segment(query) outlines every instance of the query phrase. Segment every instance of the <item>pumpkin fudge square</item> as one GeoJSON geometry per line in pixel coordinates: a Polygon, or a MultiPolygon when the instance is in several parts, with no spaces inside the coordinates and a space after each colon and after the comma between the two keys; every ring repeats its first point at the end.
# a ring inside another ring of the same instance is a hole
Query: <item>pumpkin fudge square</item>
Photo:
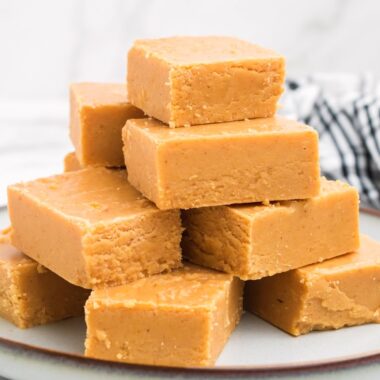
{"type": "Polygon", "coordinates": [[[277,200],[304,199],[319,194],[320,176],[317,132],[307,125],[284,118],[277,118],[257,119],[217,124],[199,125],[188,128],[169,129],[159,121],[152,119],[129,120],[123,130],[124,154],[130,183],[156,204],[159,209],[169,209],[178,208],[185,209],[209,206],[277,200]]]}
{"type": "Polygon", "coordinates": [[[117,285],[136,280],[140,278],[176,268],[181,265],[180,243],[182,231],[179,210],[160,211],[129,184],[125,170],[113,170],[102,168],[88,168],[81,170],[10,186],[8,190],[9,216],[13,227],[12,236],[12,243],[26,254],[73,284],[88,288],[117,285]]]}
{"type": "Polygon", "coordinates": [[[28,257],[10,244],[10,236],[11,228],[0,232],[0,316],[8,320],[21,328],[26,328],[57,321],[70,317],[81,316],[84,312],[84,305],[90,293],[88,290],[72,285],[66,281],[28,257]]]}
{"type": "Polygon", "coordinates": [[[185,230],[182,245],[184,256],[192,262],[236,275],[244,280],[262,278],[324,260],[356,250],[359,246],[359,197],[356,189],[341,181],[332,181],[321,178],[321,190],[318,196],[306,200],[277,202],[267,205],[257,204],[211,207],[183,211],[183,219],[185,230]]]}
{"type": "Polygon", "coordinates": [[[243,282],[233,276],[185,263],[184,268],[165,274],[156,275],[122,286],[97,290],[93,291],[86,305],[86,316],[87,332],[85,355],[96,358],[132,363],[154,365],[179,366],[187,367],[194,366],[212,366],[220,353],[233,330],[239,322],[242,311],[242,300],[243,282]]]}
{"type": "Polygon", "coordinates": [[[366,323],[380,323],[380,243],[361,235],[361,245],[358,251],[329,260],[256,281],[249,281],[246,288],[245,303],[246,309],[258,315],[274,325],[295,336],[308,333],[313,330],[321,330],[336,329],[346,326],[360,325],[366,323]]]}
{"type": "Polygon", "coordinates": [[[77,158],[81,166],[95,166],[118,167],[124,165],[122,149],[121,130],[125,123],[130,118],[138,118],[143,116],[143,112],[132,105],[128,102],[127,97],[126,86],[121,83],[90,83],[73,83],[70,87],[70,136],[75,149],[77,158]]]}
{"type": "Polygon", "coordinates": [[[248,118],[264,118],[273,116],[277,107],[277,102],[283,90],[285,75],[285,61],[282,56],[268,49],[235,38],[211,36],[209,37],[177,37],[136,41],[128,54],[128,70],[127,81],[129,98],[132,104],[141,109],[148,115],[156,118],[173,127],[240,120],[248,118]]]}

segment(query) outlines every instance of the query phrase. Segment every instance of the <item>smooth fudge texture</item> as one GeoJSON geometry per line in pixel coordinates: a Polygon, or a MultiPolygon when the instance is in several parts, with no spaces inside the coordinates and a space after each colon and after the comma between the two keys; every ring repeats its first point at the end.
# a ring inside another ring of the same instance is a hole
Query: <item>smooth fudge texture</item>
{"type": "Polygon", "coordinates": [[[380,323],[380,243],[362,235],[361,240],[361,246],[358,252],[352,253],[317,264],[308,266],[285,273],[247,283],[245,300],[246,308],[276,326],[293,335],[297,336],[315,330],[337,329],[346,326],[358,325],[366,323],[380,323]]]}
{"type": "Polygon", "coordinates": [[[192,262],[233,274],[243,279],[258,279],[324,260],[356,250],[359,245],[359,202],[357,190],[341,181],[329,181],[323,178],[321,182],[321,191],[319,195],[308,200],[279,202],[267,205],[258,204],[214,207],[190,210],[183,212],[183,220],[186,231],[182,243],[184,254],[192,262]]]}
{"type": "Polygon", "coordinates": [[[170,273],[153,276],[123,286],[93,291],[86,305],[87,338],[85,345],[85,355],[95,358],[141,364],[190,367],[195,366],[209,366],[213,365],[224,345],[240,319],[242,308],[242,299],[243,283],[233,276],[194,266],[186,263],[183,268],[170,273]]]}
{"type": "Polygon", "coordinates": [[[102,168],[90,168],[14,185],[8,188],[9,213],[13,228],[12,235],[12,243],[23,252],[73,284],[88,288],[117,285],[136,280],[142,277],[177,268],[181,263],[180,244],[182,229],[178,210],[160,211],[129,184],[125,170],[113,170],[102,168]]]}
{"type": "Polygon", "coordinates": [[[85,289],[72,285],[25,255],[11,245],[8,231],[0,232],[0,316],[8,320],[21,328],[26,328],[47,323],[61,320],[70,317],[78,316],[84,314],[84,305],[89,295],[89,291],[85,289]]]}
{"type": "Polygon", "coordinates": [[[64,158],[64,172],[67,172],[74,171],[82,169],[82,167],[77,158],[75,152],[69,152],[64,158]]]}
{"type": "Polygon", "coordinates": [[[130,118],[138,118],[143,116],[143,112],[130,104],[127,100],[126,88],[124,84],[96,83],[73,83],[70,88],[70,136],[75,148],[77,157],[81,166],[99,166],[116,167],[124,165],[122,149],[121,131],[126,121],[130,118]]]}
{"type": "Polygon", "coordinates": [[[298,199],[309,198],[318,194],[320,181],[318,157],[318,135],[312,128],[300,123],[283,118],[269,118],[173,129],[167,128],[159,121],[152,119],[129,120],[123,130],[125,163],[128,168],[128,181],[161,209],[169,209],[178,208],[185,209],[209,206],[275,200],[298,199]]]}
{"type": "Polygon", "coordinates": [[[169,38],[136,41],[128,54],[128,73],[127,78],[129,98],[132,104],[141,109],[148,115],[156,118],[174,127],[239,120],[247,118],[270,117],[275,114],[278,100],[283,90],[285,71],[285,61],[282,56],[268,49],[232,37],[175,37],[169,38]]]}

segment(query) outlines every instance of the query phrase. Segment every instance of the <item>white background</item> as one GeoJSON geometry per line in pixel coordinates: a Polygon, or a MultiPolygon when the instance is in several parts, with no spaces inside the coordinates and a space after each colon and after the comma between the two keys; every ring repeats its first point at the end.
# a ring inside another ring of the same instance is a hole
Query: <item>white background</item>
{"type": "Polygon", "coordinates": [[[125,77],[125,58],[127,50],[134,39],[139,38],[187,34],[221,34],[238,36],[277,50],[288,57],[288,74],[307,73],[317,71],[379,72],[380,54],[380,1],[373,0],[162,0],[0,0],[0,100],[14,100],[36,98],[63,99],[66,95],[68,82],[81,80],[104,81],[122,81],[125,77]]]}
{"type": "Polygon", "coordinates": [[[370,72],[377,76],[380,70],[380,1],[372,0],[15,0],[0,0],[0,206],[6,203],[6,184],[61,172],[63,154],[72,149],[67,135],[68,115],[68,84],[74,81],[124,81],[126,70],[126,53],[134,39],[187,34],[213,34],[237,36],[274,49],[286,56],[288,76],[295,76],[316,72],[344,72],[357,73],[370,72]]]}

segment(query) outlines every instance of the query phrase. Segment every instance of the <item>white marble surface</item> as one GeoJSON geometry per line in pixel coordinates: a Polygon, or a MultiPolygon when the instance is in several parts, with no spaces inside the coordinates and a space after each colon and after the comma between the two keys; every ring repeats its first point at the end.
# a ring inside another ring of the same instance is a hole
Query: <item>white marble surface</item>
{"type": "Polygon", "coordinates": [[[0,44],[1,48],[0,71],[0,99],[10,100],[45,98],[65,98],[67,91],[67,83],[79,80],[119,81],[125,78],[125,54],[132,41],[137,38],[187,34],[216,34],[235,35],[274,48],[287,56],[289,75],[319,71],[346,71],[350,72],[379,71],[380,51],[377,47],[380,33],[378,18],[380,11],[380,2],[369,0],[265,0],[64,0],[0,0],[0,44]]]}
{"type": "Polygon", "coordinates": [[[67,102],[57,101],[35,100],[31,99],[27,101],[11,102],[2,103],[4,107],[0,109],[0,207],[5,205],[7,201],[6,191],[7,185],[21,181],[25,181],[58,173],[63,170],[63,156],[72,149],[68,136],[68,122],[67,118],[68,110],[67,102]]]}

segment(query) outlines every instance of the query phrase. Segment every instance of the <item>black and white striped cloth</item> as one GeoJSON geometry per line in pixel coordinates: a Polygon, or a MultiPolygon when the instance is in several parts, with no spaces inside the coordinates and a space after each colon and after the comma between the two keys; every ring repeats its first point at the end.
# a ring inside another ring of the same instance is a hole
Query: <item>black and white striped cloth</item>
{"type": "Polygon", "coordinates": [[[282,100],[283,114],[299,119],[312,126],[319,132],[320,140],[320,162],[323,175],[331,179],[341,179],[356,187],[360,193],[362,205],[380,209],[380,87],[374,79],[368,76],[364,76],[321,74],[312,76],[299,80],[288,80],[285,94],[282,100]]]}

